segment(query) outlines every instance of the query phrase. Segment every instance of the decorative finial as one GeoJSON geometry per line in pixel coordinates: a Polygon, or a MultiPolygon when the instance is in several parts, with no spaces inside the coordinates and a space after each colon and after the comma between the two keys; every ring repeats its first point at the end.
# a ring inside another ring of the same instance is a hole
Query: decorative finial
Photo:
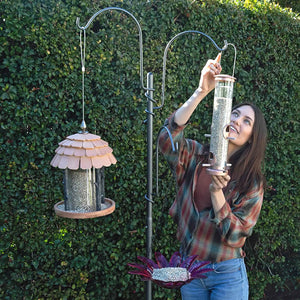
{"type": "Polygon", "coordinates": [[[85,133],[86,131],[87,126],[86,125],[85,121],[83,120],[80,126],[80,127],[82,131],[82,133],[85,133]]]}

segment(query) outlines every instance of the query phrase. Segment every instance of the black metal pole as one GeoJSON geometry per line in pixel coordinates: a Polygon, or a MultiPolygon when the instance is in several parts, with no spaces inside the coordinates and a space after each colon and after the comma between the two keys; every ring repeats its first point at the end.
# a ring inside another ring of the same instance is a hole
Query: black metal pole
{"type": "MultiPolygon", "coordinates": [[[[147,258],[152,259],[152,199],[152,195],[153,189],[152,185],[153,179],[153,172],[152,174],[153,166],[153,99],[153,74],[148,72],[147,77],[147,100],[148,98],[147,105],[147,197],[146,195],[147,201],[147,215],[146,238],[147,258]]],[[[152,300],[152,282],[147,280],[146,285],[146,300],[152,300]]]]}

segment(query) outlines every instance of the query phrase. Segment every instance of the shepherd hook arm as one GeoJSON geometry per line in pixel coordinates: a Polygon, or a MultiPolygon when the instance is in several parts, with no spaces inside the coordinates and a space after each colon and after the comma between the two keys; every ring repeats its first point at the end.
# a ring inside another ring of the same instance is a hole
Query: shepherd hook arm
{"type": "Polygon", "coordinates": [[[183,35],[192,33],[193,34],[197,34],[202,35],[208,38],[213,44],[218,51],[223,51],[227,49],[228,48],[228,44],[226,40],[225,39],[223,48],[218,47],[214,40],[211,37],[204,33],[199,31],[192,30],[188,30],[180,33],[173,37],[168,43],[166,47],[164,53],[163,62],[163,66],[162,85],[161,104],[160,106],[154,107],[154,109],[159,109],[163,107],[164,106],[165,92],[165,85],[166,67],[167,55],[169,47],[170,47],[174,40],[183,35]]]}
{"type": "Polygon", "coordinates": [[[129,12],[124,9],[116,7],[108,7],[99,11],[92,16],[89,20],[85,26],[80,26],[80,19],[81,18],[77,17],[76,22],[76,24],[80,30],[85,31],[90,25],[97,16],[105,12],[114,10],[123,12],[130,16],[135,22],[137,25],[139,33],[139,39],[140,59],[140,81],[141,85],[144,90],[146,89],[143,83],[143,42],[141,26],[140,25],[136,18],[129,12]]]}

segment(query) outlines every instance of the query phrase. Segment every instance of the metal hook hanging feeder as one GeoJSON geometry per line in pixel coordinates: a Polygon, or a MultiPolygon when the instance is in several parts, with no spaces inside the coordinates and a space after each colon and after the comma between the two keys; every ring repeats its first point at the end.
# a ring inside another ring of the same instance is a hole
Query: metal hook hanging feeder
{"type": "Polygon", "coordinates": [[[235,52],[233,70],[232,76],[221,74],[215,76],[215,84],[213,108],[213,112],[211,128],[211,134],[207,134],[204,136],[210,137],[210,150],[207,164],[203,164],[207,169],[208,174],[213,175],[225,175],[231,165],[227,161],[228,147],[229,139],[235,139],[230,137],[229,138],[230,123],[230,119],[232,107],[233,93],[234,82],[236,81],[234,74],[236,59],[236,47],[232,44],[227,44],[232,46],[235,52]]]}
{"type": "MultiPolygon", "coordinates": [[[[217,50],[222,52],[228,49],[228,45],[234,47],[234,56],[232,76],[224,74],[215,76],[215,86],[212,121],[211,128],[211,134],[206,134],[205,136],[210,138],[210,150],[209,163],[202,165],[207,168],[207,172],[212,175],[224,175],[230,166],[227,162],[228,142],[229,138],[228,135],[229,131],[230,115],[232,107],[233,87],[235,80],[234,76],[236,61],[236,48],[234,44],[228,43],[225,39],[223,48],[220,48],[210,36],[202,32],[193,30],[189,30],[180,33],[173,37],[168,43],[164,51],[163,64],[162,87],[161,105],[156,107],[156,109],[164,107],[165,91],[165,81],[167,57],[168,50],[173,42],[179,37],[188,34],[196,34],[204,36],[209,39],[217,50]]],[[[171,141],[172,149],[174,152],[178,150],[178,145],[175,145],[171,134],[166,126],[164,126],[159,129],[158,136],[162,130],[166,130],[171,141]]],[[[157,196],[159,191],[158,184],[158,141],[157,139],[156,150],[156,190],[157,196]]]]}

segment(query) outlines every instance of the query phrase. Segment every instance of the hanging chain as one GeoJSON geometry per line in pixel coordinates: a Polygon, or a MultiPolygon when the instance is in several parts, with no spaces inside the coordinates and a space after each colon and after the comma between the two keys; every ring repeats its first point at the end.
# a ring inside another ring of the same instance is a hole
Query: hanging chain
{"type": "Polygon", "coordinates": [[[85,30],[81,30],[80,33],[80,49],[81,57],[82,75],[82,121],[81,128],[83,131],[84,132],[86,128],[85,119],[85,69],[86,43],[86,32],[85,30]],[[83,33],[83,43],[82,40],[82,31],[83,33]]]}

